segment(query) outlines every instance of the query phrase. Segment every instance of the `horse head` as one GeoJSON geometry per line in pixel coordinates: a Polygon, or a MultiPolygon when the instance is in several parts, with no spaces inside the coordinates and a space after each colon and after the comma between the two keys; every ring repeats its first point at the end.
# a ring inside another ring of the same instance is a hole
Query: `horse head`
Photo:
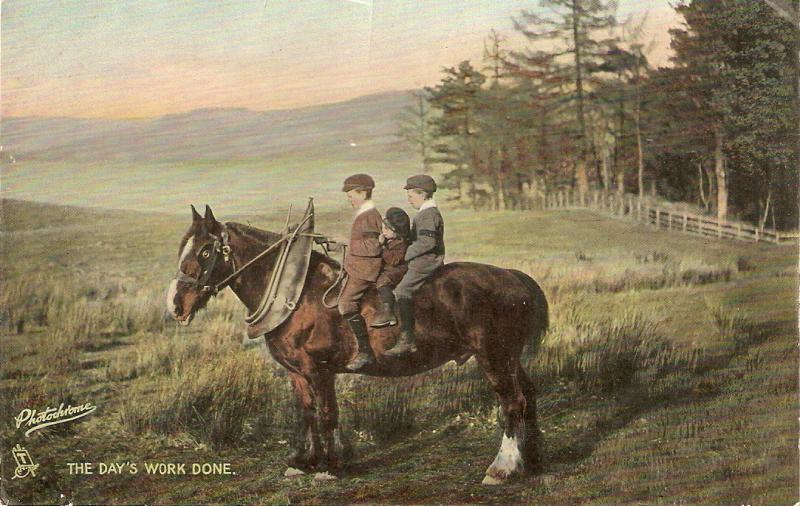
{"type": "Polygon", "coordinates": [[[210,207],[206,205],[205,216],[201,216],[192,205],[192,224],[182,239],[178,251],[178,270],[175,277],[170,284],[166,301],[168,310],[171,316],[182,325],[188,325],[197,311],[205,306],[208,301],[217,291],[217,284],[233,272],[233,263],[231,259],[227,231],[224,225],[216,220],[210,207]]]}

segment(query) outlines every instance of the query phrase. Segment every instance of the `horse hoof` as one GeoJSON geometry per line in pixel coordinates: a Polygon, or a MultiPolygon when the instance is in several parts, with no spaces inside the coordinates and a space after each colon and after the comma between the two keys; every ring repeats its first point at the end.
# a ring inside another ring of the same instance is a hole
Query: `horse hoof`
{"type": "Polygon", "coordinates": [[[299,469],[292,467],[288,467],[284,473],[284,477],[287,478],[293,478],[299,476],[301,476],[307,474],[303,471],[299,469]]]}
{"type": "Polygon", "coordinates": [[[500,480],[489,475],[486,475],[482,481],[482,485],[487,485],[492,486],[499,485],[505,482],[503,481],[505,480],[500,480]]]}
{"type": "Polygon", "coordinates": [[[315,482],[320,482],[336,480],[338,479],[338,477],[328,472],[319,472],[315,474],[314,479],[315,482]]]}

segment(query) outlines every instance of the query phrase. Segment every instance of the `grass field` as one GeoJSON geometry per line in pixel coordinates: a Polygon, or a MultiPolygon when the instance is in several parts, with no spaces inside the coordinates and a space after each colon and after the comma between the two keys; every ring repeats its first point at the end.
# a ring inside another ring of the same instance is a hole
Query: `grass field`
{"type": "MultiPolygon", "coordinates": [[[[188,210],[180,214],[78,208],[3,200],[2,381],[3,489],[8,498],[25,504],[57,502],[62,494],[78,503],[387,503],[688,504],[791,504],[797,501],[797,247],[715,241],[657,230],[580,211],[479,213],[446,208],[448,260],[479,261],[526,271],[541,283],[551,304],[552,325],[538,354],[524,359],[540,386],[539,410],[544,437],[545,472],[492,489],[479,484],[501,441],[494,400],[473,361],[402,380],[341,376],[337,383],[344,436],[353,454],[339,480],[316,483],[311,475],[285,481],[283,474],[295,433],[288,378],[261,348],[242,344],[244,309],[230,292],[222,294],[186,329],[163,320],[163,294],[174,271],[179,238],[191,222],[188,210]],[[99,408],[85,419],[23,436],[12,420],[21,409],[90,402],[99,408]],[[163,476],[144,473],[143,462],[229,462],[235,476],[163,476]],[[70,475],[67,462],[139,462],[138,474],[70,475]],[[40,466],[36,477],[10,481],[9,448],[21,442],[40,466]]],[[[283,211],[266,205],[260,214],[229,196],[214,209],[217,219],[246,221],[265,228],[278,228],[283,211]]],[[[332,197],[320,199],[319,232],[344,234],[348,215],[332,197]]]]}

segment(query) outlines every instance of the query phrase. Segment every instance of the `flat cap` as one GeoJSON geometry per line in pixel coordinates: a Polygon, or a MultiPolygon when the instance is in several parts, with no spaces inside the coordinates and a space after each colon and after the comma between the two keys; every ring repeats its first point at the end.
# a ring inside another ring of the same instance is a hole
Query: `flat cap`
{"type": "Polygon", "coordinates": [[[375,185],[374,180],[368,174],[355,174],[346,178],[343,185],[342,191],[345,192],[356,189],[363,190],[369,190],[374,189],[375,185]]]}
{"type": "Polygon", "coordinates": [[[436,184],[433,178],[427,175],[421,174],[423,175],[415,175],[408,178],[404,189],[419,189],[431,193],[435,192],[437,188],[436,184]]]}

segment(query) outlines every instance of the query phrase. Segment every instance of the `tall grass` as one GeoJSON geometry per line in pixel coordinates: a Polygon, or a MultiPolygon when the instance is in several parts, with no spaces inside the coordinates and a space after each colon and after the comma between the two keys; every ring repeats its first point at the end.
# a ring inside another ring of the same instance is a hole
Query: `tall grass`
{"type": "MultiPolygon", "coordinates": [[[[134,432],[149,431],[168,433],[184,431],[213,444],[221,444],[241,438],[250,426],[261,432],[290,431],[297,423],[288,407],[291,392],[286,380],[279,380],[275,370],[260,363],[260,355],[241,352],[239,341],[222,341],[211,332],[205,332],[193,341],[183,336],[157,336],[155,341],[143,341],[126,373],[118,377],[161,376],[159,391],[153,396],[140,396],[133,388],[130,398],[149,399],[142,405],[127,402],[123,414],[124,425],[134,432]],[[257,415],[243,406],[248,403],[259,408],[257,415]]],[[[535,356],[527,356],[523,363],[545,394],[557,385],[570,384],[577,393],[613,393],[639,386],[646,395],[669,394],[670,385],[686,387],[687,376],[720,365],[714,360],[720,350],[712,346],[692,348],[673,344],[659,331],[658,316],[631,312],[604,318],[587,312],[579,295],[564,299],[553,313],[553,324],[535,356]]],[[[342,425],[358,439],[370,441],[389,441],[412,431],[432,420],[485,412],[496,405],[496,398],[477,365],[472,361],[461,367],[450,364],[415,377],[394,379],[384,378],[341,377],[337,383],[342,425]]],[[[713,312],[721,332],[740,331],[748,320],[731,317],[725,309],[713,312]]],[[[217,324],[208,326],[225,330],[227,317],[219,315],[217,324]]]]}
{"type": "Polygon", "coordinates": [[[263,358],[258,353],[240,352],[236,353],[230,352],[219,357],[214,361],[196,361],[192,367],[187,367],[164,378],[153,395],[143,394],[151,386],[137,385],[128,390],[120,412],[121,421],[125,428],[134,433],[151,432],[170,434],[186,431],[200,441],[216,446],[237,443],[245,434],[248,423],[258,414],[268,419],[261,424],[270,426],[270,421],[276,417],[278,400],[283,398],[281,391],[286,388],[285,381],[278,380],[264,365],[263,358]]]}
{"type": "MultiPolygon", "coordinates": [[[[81,351],[100,351],[123,337],[132,345],[116,350],[106,362],[104,380],[121,383],[124,392],[120,419],[131,432],[189,433],[198,439],[216,445],[239,441],[243,436],[290,430],[296,424],[290,406],[291,389],[274,365],[264,365],[261,355],[241,350],[243,308],[231,293],[223,292],[199,316],[192,330],[178,330],[164,321],[163,286],[138,286],[135,281],[93,277],[12,279],[0,295],[3,321],[12,333],[43,329],[37,360],[65,371],[79,371],[81,351]]],[[[553,312],[553,324],[536,356],[527,356],[523,364],[545,393],[557,383],[572,385],[577,391],[609,393],[681,370],[699,372],[713,366],[716,349],[709,345],[692,348],[672,345],[661,333],[658,323],[662,316],[629,312],[606,317],[592,313],[583,306],[580,294],[609,293],[698,285],[729,280],[748,267],[740,262],[707,263],[706,259],[655,250],[608,256],[599,251],[572,250],[571,255],[546,261],[488,261],[528,272],[546,288],[553,312]]],[[[366,439],[385,442],[437,419],[488,412],[496,405],[496,397],[473,360],[460,368],[451,364],[413,378],[397,379],[342,377],[337,384],[343,424],[366,439]]],[[[720,337],[736,353],[748,346],[746,319],[719,307],[709,308],[709,316],[720,337]]]]}
{"type": "Polygon", "coordinates": [[[88,350],[105,347],[111,338],[142,332],[160,331],[164,329],[164,312],[163,297],[155,290],[146,290],[132,295],[121,283],[112,281],[92,283],[75,281],[63,278],[39,275],[29,278],[19,278],[7,283],[0,295],[0,306],[5,327],[10,331],[18,334],[35,329],[48,329],[51,333],[71,336],[77,348],[88,350]]]}
{"type": "Polygon", "coordinates": [[[557,321],[543,341],[537,354],[529,363],[529,368],[534,371],[539,382],[544,386],[560,381],[575,383],[582,391],[596,391],[607,392],[629,385],[640,370],[658,366],[657,357],[670,349],[658,332],[657,325],[639,313],[628,313],[621,316],[604,320],[587,319],[578,313],[569,313],[561,321],[557,321]]]}
{"type": "MultiPolygon", "coordinates": [[[[530,275],[542,285],[549,297],[557,298],[560,294],[619,293],[634,290],[656,290],[681,286],[695,286],[728,281],[735,278],[738,272],[737,262],[733,261],[710,263],[703,259],[691,257],[681,258],[674,258],[667,253],[656,250],[646,253],[633,253],[630,258],[616,256],[610,257],[590,258],[581,252],[576,253],[576,260],[571,261],[561,258],[539,261],[503,261],[502,265],[520,270],[530,275]]],[[[491,263],[490,259],[479,258],[475,261],[487,261],[491,263]]]]}

